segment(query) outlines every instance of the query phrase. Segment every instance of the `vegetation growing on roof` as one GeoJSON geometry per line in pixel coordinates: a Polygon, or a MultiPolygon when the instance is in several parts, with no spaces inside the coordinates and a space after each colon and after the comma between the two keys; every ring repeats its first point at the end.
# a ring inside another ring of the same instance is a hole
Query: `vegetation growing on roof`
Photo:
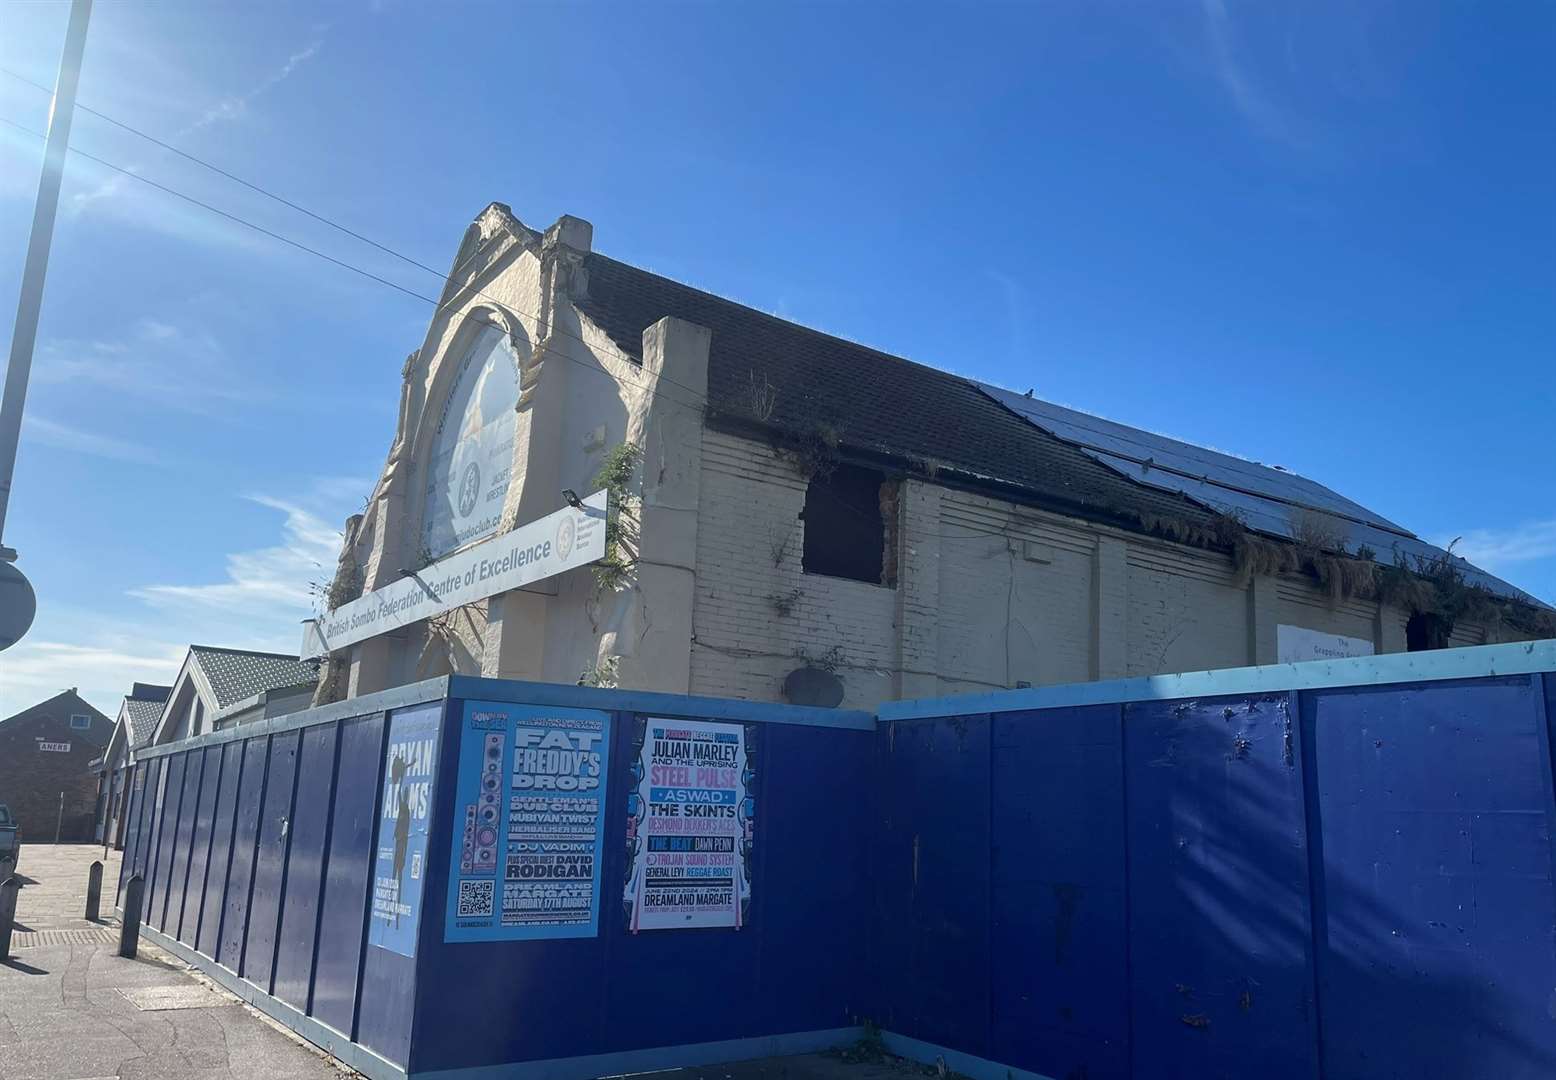
{"type": "Polygon", "coordinates": [[[774,429],[772,443],[775,454],[789,465],[802,480],[823,479],[831,475],[839,461],[839,452],[843,431],[841,426],[824,420],[814,419],[798,429],[774,429]]]}
{"type": "Polygon", "coordinates": [[[1449,550],[1435,559],[1397,557],[1393,565],[1378,563],[1374,550],[1364,547],[1351,556],[1343,552],[1343,532],[1332,518],[1315,512],[1299,516],[1291,542],[1255,534],[1236,514],[1214,513],[1204,520],[1137,512],[1135,516],[1145,532],[1185,545],[1230,553],[1238,586],[1244,587],[1257,575],[1297,574],[1309,577],[1326,592],[1332,605],[1349,599],[1376,600],[1396,606],[1410,613],[1437,616],[1444,640],[1459,620],[1505,626],[1539,636],[1556,636],[1556,612],[1496,596],[1481,585],[1469,583],[1449,550]]]}

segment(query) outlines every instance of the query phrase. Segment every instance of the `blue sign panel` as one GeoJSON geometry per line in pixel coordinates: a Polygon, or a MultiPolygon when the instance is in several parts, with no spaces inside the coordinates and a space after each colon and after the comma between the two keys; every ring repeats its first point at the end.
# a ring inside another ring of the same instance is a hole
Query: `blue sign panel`
{"type": "Polygon", "coordinates": [[[610,716],[602,711],[473,701],[465,703],[461,728],[445,938],[446,942],[592,937],[597,933],[610,716]]]}
{"type": "Polygon", "coordinates": [[[415,957],[423,884],[426,874],[425,862],[441,712],[441,704],[396,713],[392,716],[381,791],[381,813],[378,825],[373,890],[369,924],[369,943],[407,957],[415,957]]]}

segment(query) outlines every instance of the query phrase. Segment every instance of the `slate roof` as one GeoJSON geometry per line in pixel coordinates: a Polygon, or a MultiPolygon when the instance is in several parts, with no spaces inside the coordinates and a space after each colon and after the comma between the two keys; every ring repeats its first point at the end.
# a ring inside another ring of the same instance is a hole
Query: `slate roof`
{"type": "Polygon", "coordinates": [[[313,684],[317,678],[316,668],[295,656],[194,645],[190,647],[191,656],[200,668],[217,699],[217,708],[223,708],[256,696],[264,691],[313,684]]]}
{"type": "Polygon", "coordinates": [[[752,377],[775,388],[774,406],[767,423],[800,432],[819,419],[835,427],[845,447],[920,464],[931,462],[983,481],[1019,488],[1065,509],[1108,518],[1139,511],[1208,521],[1209,514],[1180,495],[1141,488],[1067,443],[1047,435],[987,396],[972,381],[789,322],[594,253],[585,258],[588,296],[573,302],[628,355],[641,358],[641,332],[662,317],[673,316],[711,329],[708,389],[711,422],[748,416],[752,377]]]}
{"type": "Polygon", "coordinates": [[[129,727],[130,747],[137,749],[151,738],[164,706],[165,697],[161,700],[126,697],[123,703],[123,712],[129,727]]]}
{"type": "MultiPolygon", "coordinates": [[[[662,317],[673,316],[711,329],[708,381],[708,422],[716,426],[747,426],[760,421],[790,431],[804,431],[819,421],[835,429],[844,449],[955,473],[962,484],[1019,490],[1039,503],[1089,519],[1137,526],[1154,515],[1207,523],[1214,513],[1235,511],[1250,528],[1290,540],[1302,509],[1333,515],[1346,525],[1346,550],[1369,546],[1386,562],[1396,550],[1412,557],[1435,558],[1443,553],[1400,526],[1324,487],[1295,474],[1171,440],[979,383],[795,324],[598,254],[585,256],[586,293],[572,302],[627,355],[641,359],[641,332],[662,317]],[[752,382],[772,388],[772,409],[766,418],[752,415],[752,382]]],[[[1536,598],[1460,559],[1466,577],[1498,595],[1540,605],[1536,598]]]]}

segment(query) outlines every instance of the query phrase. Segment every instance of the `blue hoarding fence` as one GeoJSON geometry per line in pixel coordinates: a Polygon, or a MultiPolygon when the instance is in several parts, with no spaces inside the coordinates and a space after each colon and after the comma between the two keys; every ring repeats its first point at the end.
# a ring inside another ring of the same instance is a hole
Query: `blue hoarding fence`
{"type": "Polygon", "coordinates": [[[145,876],[145,934],[368,1075],[582,1077],[840,1046],[874,1022],[891,1049],[979,1077],[1556,1076],[1556,905],[1551,723],[1556,709],[1556,641],[898,703],[867,713],[450,677],[151,749],[137,763],[122,877],[145,876]]]}

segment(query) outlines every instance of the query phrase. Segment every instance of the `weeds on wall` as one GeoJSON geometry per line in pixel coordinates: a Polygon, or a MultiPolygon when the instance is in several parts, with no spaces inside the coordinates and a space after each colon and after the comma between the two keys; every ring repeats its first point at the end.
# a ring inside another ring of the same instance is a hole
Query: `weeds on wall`
{"type": "Polygon", "coordinates": [[[843,433],[841,426],[824,420],[813,420],[800,430],[774,431],[773,449],[777,457],[789,465],[803,480],[824,479],[831,475],[839,461],[839,449],[843,433]]]}
{"type": "Polygon", "coordinates": [[[605,535],[605,556],[591,568],[597,585],[603,591],[618,591],[626,586],[630,572],[637,560],[632,550],[636,543],[638,526],[637,510],[631,499],[630,484],[642,459],[642,449],[634,444],[622,443],[608,452],[591,484],[594,490],[604,489],[608,495],[605,535]]]}
{"type": "Polygon", "coordinates": [[[607,688],[616,688],[618,684],[618,674],[620,658],[616,656],[607,656],[584,670],[577,679],[576,685],[584,687],[607,688]]]}

